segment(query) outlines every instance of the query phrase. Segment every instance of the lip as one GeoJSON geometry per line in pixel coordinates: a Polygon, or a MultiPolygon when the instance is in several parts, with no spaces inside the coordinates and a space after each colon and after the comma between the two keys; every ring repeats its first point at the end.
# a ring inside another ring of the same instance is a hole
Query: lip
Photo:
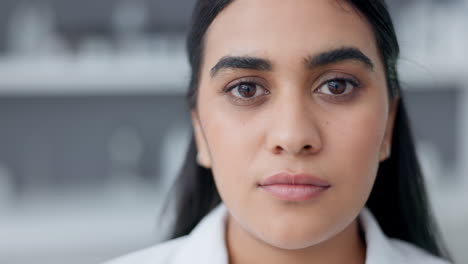
{"type": "Polygon", "coordinates": [[[291,174],[284,172],[282,172],[271,176],[259,182],[258,186],[270,194],[283,200],[296,201],[303,201],[312,199],[318,196],[332,186],[328,181],[324,180],[312,175],[306,174],[291,174]]]}

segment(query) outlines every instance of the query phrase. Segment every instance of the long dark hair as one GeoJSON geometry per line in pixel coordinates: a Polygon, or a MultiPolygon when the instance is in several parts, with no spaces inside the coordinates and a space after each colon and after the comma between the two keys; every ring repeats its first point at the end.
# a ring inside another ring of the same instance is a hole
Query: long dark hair
{"type": "MultiPolygon", "coordinates": [[[[422,174],[418,161],[396,69],[397,60],[399,55],[399,47],[393,24],[386,5],[383,0],[347,0],[369,23],[372,27],[385,69],[389,98],[399,100],[393,134],[391,156],[380,164],[375,183],[366,205],[376,218],[385,234],[390,237],[397,238],[414,244],[437,256],[449,259],[448,253],[442,245],[438,230],[436,227],[427,196],[422,174]]],[[[219,204],[221,200],[216,188],[211,170],[198,166],[196,159],[196,146],[193,136],[182,168],[174,186],[175,192],[175,219],[173,232],[171,238],[187,235],[209,211],[219,204]]],[[[187,48],[189,61],[192,71],[187,98],[190,109],[195,109],[197,102],[197,94],[205,33],[214,19],[233,0],[198,0],[194,10],[192,26],[187,39],[187,48]]]]}

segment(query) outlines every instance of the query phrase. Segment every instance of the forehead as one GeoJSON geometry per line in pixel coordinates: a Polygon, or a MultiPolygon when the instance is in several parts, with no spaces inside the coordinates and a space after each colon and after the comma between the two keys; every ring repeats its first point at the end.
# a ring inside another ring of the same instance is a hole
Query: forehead
{"type": "Polygon", "coordinates": [[[352,46],[360,49],[374,61],[379,61],[378,53],[374,36],[371,27],[362,16],[345,1],[341,0],[235,0],[218,14],[206,33],[205,38],[204,60],[207,67],[213,64],[222,57],[228,55],[253,55],[266,57],[274,61],[297,63],[305,56],[333,48],[337,48],[345,46],[352,46]]]}

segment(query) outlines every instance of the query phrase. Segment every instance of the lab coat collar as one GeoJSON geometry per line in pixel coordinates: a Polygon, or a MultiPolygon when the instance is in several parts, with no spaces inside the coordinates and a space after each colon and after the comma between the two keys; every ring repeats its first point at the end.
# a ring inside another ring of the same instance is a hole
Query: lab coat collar
{"type": "Polygon", "coordinates": [[[228,262],[227,250],[225,240],[225,230],[228,212],[224,204],[222,203],[205,216],[202,220],[188,236],[185,245],[177,255],[174,262],[175,264],[198,263],[212,263],[227,264],[228,262]]]}
{"type": "Polygon", "coordinates": [[[404,260],[400,260],[398,255],[393,249],[389,239],[385,236],[378,223],[370,211],[370,210],[365,207],[361,210],[359,217],[359,223],[365,235],[366,245],[366,259],[365,264],[383,264],[404,263],[404,260]]]}

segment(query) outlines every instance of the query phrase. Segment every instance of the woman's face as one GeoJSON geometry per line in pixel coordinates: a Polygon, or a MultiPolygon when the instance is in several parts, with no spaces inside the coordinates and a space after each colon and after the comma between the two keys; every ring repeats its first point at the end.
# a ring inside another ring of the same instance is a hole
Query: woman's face
{"type": "Polygon", "coordinates": [[[201,162],[212,170],[218,190],[230,213],[230,220],[244,232],[259,240],[283,249],[298,249],[314,245],[331,238],[343,231],[354,221],[366,202],[372,188],[380,161],[388,157],[396,103],[389,103],[384,71],[371,27],[356,11],[344,1],[320,0],[315,1],[305,0],[288,1],[276,0],[235,0],[218,15],[206,33],[203,60],[201,67],[197,108],[191,113],[201,162]],[[304,174],[318,178],[326,182],[327,187],[281,181],[267,188],[265,181],[268,177],[283,172],[293,175],[304,174]]]}

